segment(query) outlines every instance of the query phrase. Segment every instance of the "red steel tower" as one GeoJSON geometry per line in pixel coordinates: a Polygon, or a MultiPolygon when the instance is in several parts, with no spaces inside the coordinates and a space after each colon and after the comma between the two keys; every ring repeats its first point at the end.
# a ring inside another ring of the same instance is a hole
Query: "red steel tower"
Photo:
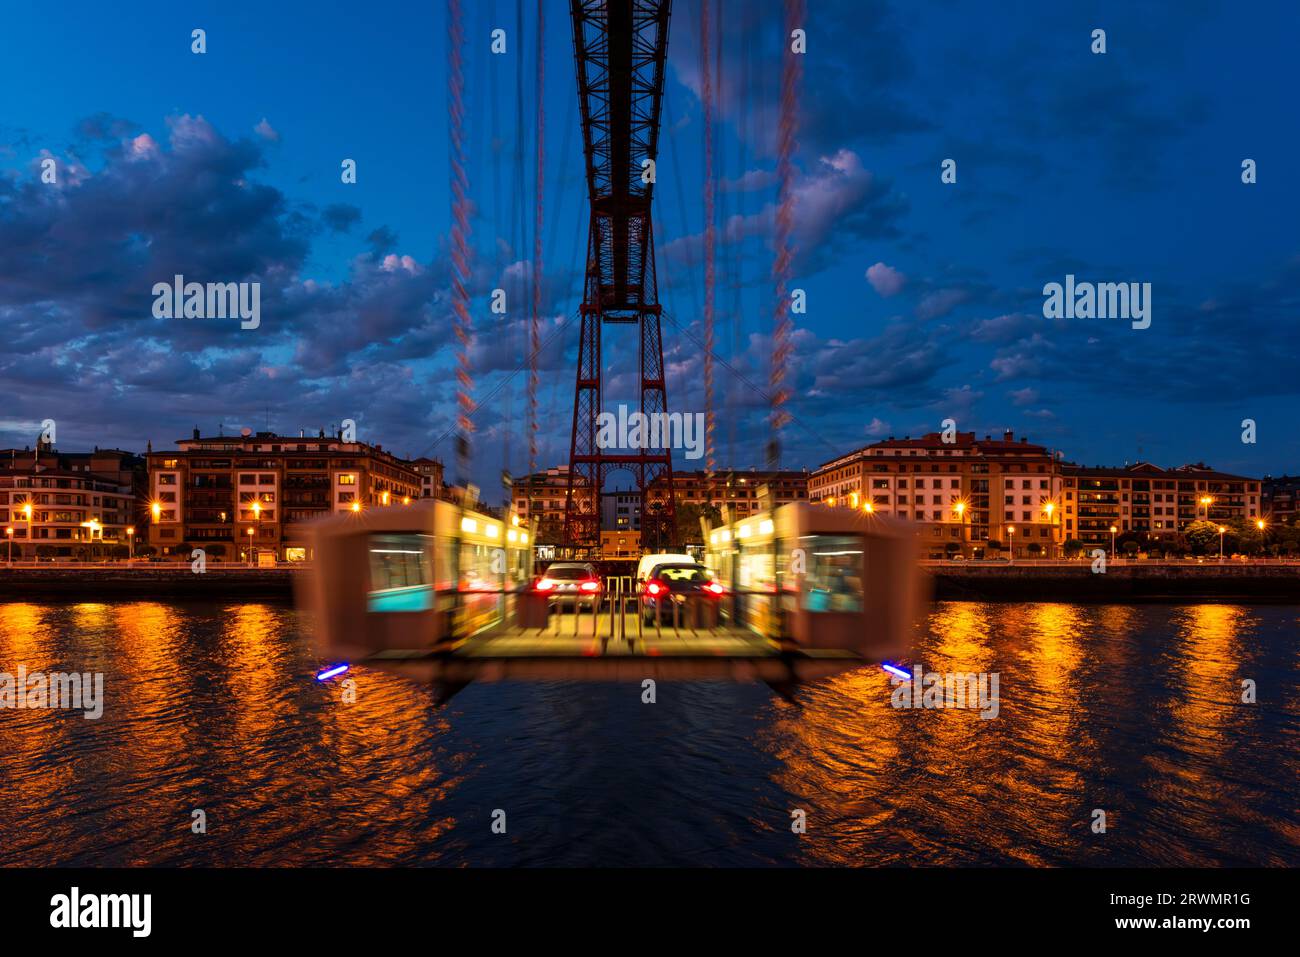
{"type": "Polygon", "coordinates": [[[628,468],[636,478],[641,497],[642,544],[654,550],[676,542],[671,449],[603,449],[597,444],[598,418],[602,410],[602,328],[607,324],[636,325],[639,335],[640,411],[647,414],[667,412],[659,303],[657,294],[651,208],[657,153],[671,0],[570,0],[590,209],[590,222],[575,395],[564,541],[582,551],[599,546],[600,496],[605,477],[614,469],[628,468]]]}

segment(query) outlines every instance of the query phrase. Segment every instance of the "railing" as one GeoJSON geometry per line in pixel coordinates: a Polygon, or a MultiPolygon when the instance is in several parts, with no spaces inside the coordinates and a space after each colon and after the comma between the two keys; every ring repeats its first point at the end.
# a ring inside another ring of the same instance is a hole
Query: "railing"
{"type": "MultiPolygon", "coordinates": [[[[632,575],[604,577],[602,592],[590,595],[568,594],[538,598],[548,602],[573,600],[573,613],[567,621],[551,617],[557,613],[549,606],[545,626],[533,626],[537,631],[602,640],[643,641],[651,630],[656,637],[671,629],[672,633],[710,631],[731,626],[740,627],[734,622],[724,622],[723,608],[726,602],[738,596],[775,597],[772,591],[728,591],[721,597],[701,595],[677,595],[656,606],[653,621],[647,623],[643,598],[632,575]],[[629,626],[629,616],[635,617],[635,632],[629,626]],[[590,629],[585,625],[590,618],[590,629]]],[[[529,593],[510,592],[521,598],[529,593]]]]}

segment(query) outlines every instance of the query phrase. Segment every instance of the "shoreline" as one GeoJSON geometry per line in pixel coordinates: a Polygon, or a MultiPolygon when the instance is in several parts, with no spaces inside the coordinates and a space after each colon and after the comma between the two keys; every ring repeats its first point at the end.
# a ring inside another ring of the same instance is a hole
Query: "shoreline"
{"type": "Polygon", "coordinates": [[[1010,563],[930,566],[926,569],[933,584],[933,595],[936,600],[1013,601],[1071,601],[1095,603],[1213,601],[1241,600],[1300,603],[1300,564],[1256,564],[1237,562],[1176,563],[1112,562],[1104,573],[1092,573],[1089,561],[1070,563],[1016,564],[1010,563]]]}
{"type": "MultiPolygon", "coordinates": [[[[1035,564],[981,563],[922,566],[934,601],[1044,602],[1065,601],[1096,603],[1216,601],[1262,601],[1300,604],[1300,564],[1252,564],[1235,562],[1194,564],[1113,563],[1104,574],[1092,574],[1089,562],[1035,564]]],[[[107,599],[233,599],[293,600],[296,580],[306,576],[308,569],[289,567],[263,568],[209,566],[204,574],[194,574],[188,565],[115,565],[70,567],[52,564],[48,566],[0,567],[0,602],[22,601],[30,597],[91,601],[107,599]]]]}

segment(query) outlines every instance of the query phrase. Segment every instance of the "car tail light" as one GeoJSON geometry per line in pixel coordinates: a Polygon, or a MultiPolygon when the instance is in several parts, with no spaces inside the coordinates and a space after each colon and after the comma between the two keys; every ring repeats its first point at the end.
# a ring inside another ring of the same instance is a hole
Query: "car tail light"
{"type": "Polygon", "coordinates": [[[722,586],[716,582],[710,582],[704,586],[705,590],[715,595],[722,595],[724,590],[722,586]]]}
{"type": "Polygon", "coordinates": [[[655,597],[666,591],[665,585],[657,581],[653,580],[648,582],[645,587],[645,591],[648,596],[655,597]]]}
{"type": "Polygon", "coordinates": [[[591,593],[599,591],[601,587],[599,580],[593,579],[589,579],[581,582],[579,587],[582,591],[591,593]]]}
{"type": "Polygon", "coordinates": [[[535,584],[535,590],[539,592],[545,592],[553,590],[555,588],[556,582],[551,579],[543,577],[535,584]]]}

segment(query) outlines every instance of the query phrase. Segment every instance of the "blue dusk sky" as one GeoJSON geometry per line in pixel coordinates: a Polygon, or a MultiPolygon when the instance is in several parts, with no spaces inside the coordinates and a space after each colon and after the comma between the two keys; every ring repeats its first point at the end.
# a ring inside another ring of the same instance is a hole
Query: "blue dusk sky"
{"type": "MultiPolygon", "coordinates": [[[[783,466],[812,466],[876,439],[938,430],[944,418],[980,435],[1011,429],[1085,464],[1201,462],[1253,476],[1299,470],[1300,126],[1296,120],[1300,7],[1293,3],[1001,3],[808,0],[794,188],[793,285],[807,291],[808,312],[795,318],[783,466]],[[1111,318],[1044,318],[1044,284],[1075,281],[1151,283],[1150,328],[1111,318]],[[956,160],[957,183],[941,183],[941,163],[956,160]],[[1242,183],[1242,161],[1255,160],[1258,182],[1242,183]],[[1245,418],[1257,422],[1257,443],[1241,442],[1245,418]],[[1106,30],[1106,53],[1091,52],[1096,28],[1106,30]]],[[[4,5],[0,28],[0,445],[33,445],[43,419],[56,420],[60,448],[169,446],[192,429],[316,430],[353,418],[362,437],[403,455],[453,458],[455,341],[450,310],[447,13],[443,2],[70,3],[4,5]],[[261,327],[241,330],[238,320],[153,318],[153,285],[178,273],[198,282],[261,282],[261,327]],[[206,29],[207,53],[191,53],[192,29],[206,29]],[[357,160],[357,183],[340,182],[343,159],[357,160]],[[42,183],[42,158],[54,158],[58,182],[42,183]]],[[[465,2],[465,123],[472,204],[476,482],[495,489],[500,469],[526,470],[524,365],[536,200],[543,199],[544,352],[539,361],[540,466],[567,462],[587,210],[568,3],[544,5],[544,183],[535,183],[537,30],[536,0],[465,2]],[[506,289],[508,314],[492,315],[487,293],[506,289]],[[490,32],[506,29],[507,53],[491,54],[490,32]]],[[[716,0],[717,458],[721,465],[763,466],[774,293],[771,275],[783,8],[773,0],[716,0]]],[[[670,408],[702,412],[704,174],[699,1],[674,2],[654,212],[670,408]]],[[[606,335],[606,407],[635,399],[635,340],[606,335]]]]}

